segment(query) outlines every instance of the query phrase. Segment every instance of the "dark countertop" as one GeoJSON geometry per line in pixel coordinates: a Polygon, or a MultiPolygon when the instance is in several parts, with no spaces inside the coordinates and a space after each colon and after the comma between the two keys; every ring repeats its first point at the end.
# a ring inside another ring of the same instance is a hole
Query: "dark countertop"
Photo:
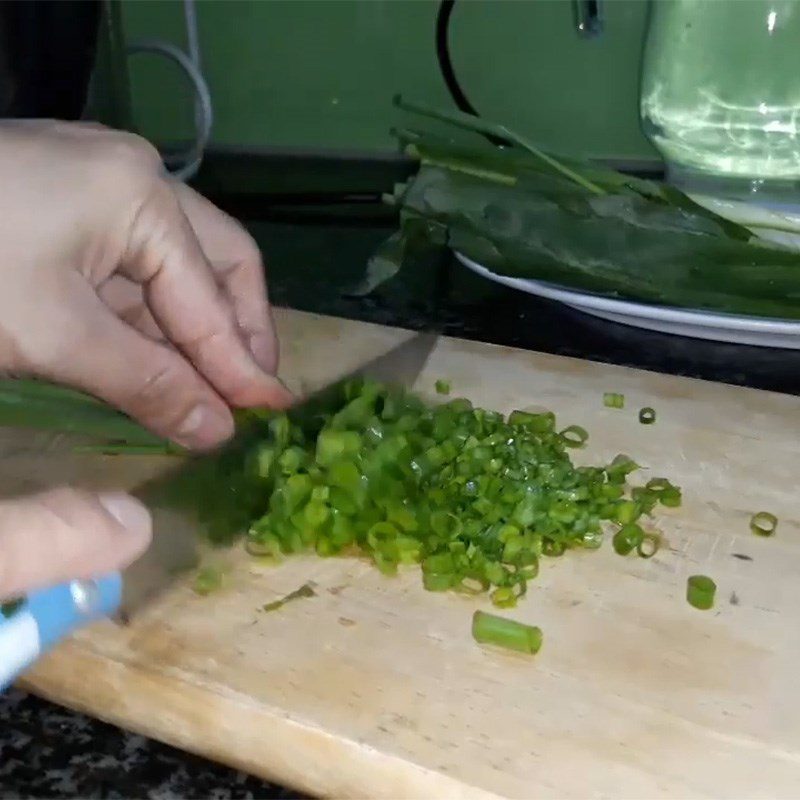
{"type": "MultiPolygon", "coordinates": [[[[434,324],[450,335],[675,374],[796,394],[800,393],[800,351],[785,351],[705,342],[643,331],[591,318],[548,301],[537,299],[490,283],[451,262],[394,280],[374,297],[359,299],[345,297],[345,291],[359,279],[368,255],[391,230],[392,222],[377,209],[365,208],[353,214],[342,208],[339,220],[323,219],[313,210],[297,211],[273,209],[270,219],[249,224],[265,253],[273,304],[414,329],[434,324]]],[[[296,794],[57,707],[17,691],[0,697],[0,797],[173,798],[290,798],[296,794]]]]}

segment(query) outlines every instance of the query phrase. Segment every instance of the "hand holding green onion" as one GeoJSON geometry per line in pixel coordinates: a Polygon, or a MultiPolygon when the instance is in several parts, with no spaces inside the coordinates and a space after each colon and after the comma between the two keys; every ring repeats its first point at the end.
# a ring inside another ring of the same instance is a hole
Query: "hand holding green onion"
{"type": "Polygon", "coordinates": [[[86,391],[121,409],[156,434],[190,448],[203,448],[218,444],[233,432],[230,406],[285,406],[291,398],[275,377],[277,346],[267,300],[260,254],[252,239],[240,226],[186,186],[165,176],[159,153],[141,137],[98,127],[40,120],[8,123],[0,128],[0,175],[4,189],[0,209],[0,318],[4,330],[0,345],[0,370],[31,374],[86,391]]]}
{"type": "MultiPolygon", "coordinates": [[[[52,396],[60,397],[67,426],[122,438],[134,431],[138,445],[146,448],[166,438],[186,447],[202,449],[219,443],[233,432],[232,406],[285,406],[291,397],[276,377],[277,345],[266,296],[261,259],[256,245],[240,226],[184,185],[166,177],[158,152],[142,138],[95,125],[13,120],[0,125],[0,284],[0,372],[35,376],[80,389],[126,413],[127,417],[66,389],[25,381],[21,402],[28,417],[47,414],[52,396]],[[140,422],[152,435],[147,439],[132,421],[140,422]]],[[[64,489],[0,504],[0,598],[55,582],[103,573],[129,564],[148,543],[150,520],[145,508],[125,495],[94,495],[64,489]]],[[[13,423],[15,395],[2,387],[0,401],[13,423]]]]}

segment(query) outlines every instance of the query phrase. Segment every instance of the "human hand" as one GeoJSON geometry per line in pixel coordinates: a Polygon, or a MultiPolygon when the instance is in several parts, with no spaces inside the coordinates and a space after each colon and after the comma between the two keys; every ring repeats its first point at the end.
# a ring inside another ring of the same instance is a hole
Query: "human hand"
{"type": "Polygon", "coordinates": [[[113,492],[97,494],[65,488],[59,488],[17,499],[0,501],[0,602],[20,596],[29,591],[76,579],[96,577],[119,569],[130,563],[146,549],[151,537],[151,516],[141,503],[127,495],[113,492]]]}
{"type": "Polygon", "coordinates": [[[246,232],[235,222],[189,188],[165,176],[158,153],[141,138],[94,125],[43,121],[3,121],[0,126],[0,371],[34,375],[82,388],[128,413],[156,433],[191,448],[208,448],[227,438],[234,428],[229,406],[287,406],[291,395],[275,377],[277,348],[258,248],[246,232]]]}

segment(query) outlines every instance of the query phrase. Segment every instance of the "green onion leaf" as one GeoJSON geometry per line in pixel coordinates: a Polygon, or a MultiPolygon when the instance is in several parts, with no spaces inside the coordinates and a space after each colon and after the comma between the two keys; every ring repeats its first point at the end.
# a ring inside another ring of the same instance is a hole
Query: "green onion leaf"
{"type": "Polygon", "coordinates": [[[606,407],[620,409],[624,408],[625,399],[624,394],[607,392],[603,396],[603,402],[606,407]]]}

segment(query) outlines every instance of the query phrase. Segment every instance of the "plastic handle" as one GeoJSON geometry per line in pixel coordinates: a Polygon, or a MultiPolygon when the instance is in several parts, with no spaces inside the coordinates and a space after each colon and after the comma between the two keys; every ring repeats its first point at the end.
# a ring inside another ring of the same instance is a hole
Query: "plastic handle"
{"type": "Polygon", "coordinates": [[[122,592],[122,579],[120,573],[113,573],[102,578],[86,580],[77,580],[30,594],[23,605],[8,618],[0,617],[0,691],[4,691],[11,683],[41,655],[74,630],[95,620],[112,615],[120,606],[122,592]]]}

